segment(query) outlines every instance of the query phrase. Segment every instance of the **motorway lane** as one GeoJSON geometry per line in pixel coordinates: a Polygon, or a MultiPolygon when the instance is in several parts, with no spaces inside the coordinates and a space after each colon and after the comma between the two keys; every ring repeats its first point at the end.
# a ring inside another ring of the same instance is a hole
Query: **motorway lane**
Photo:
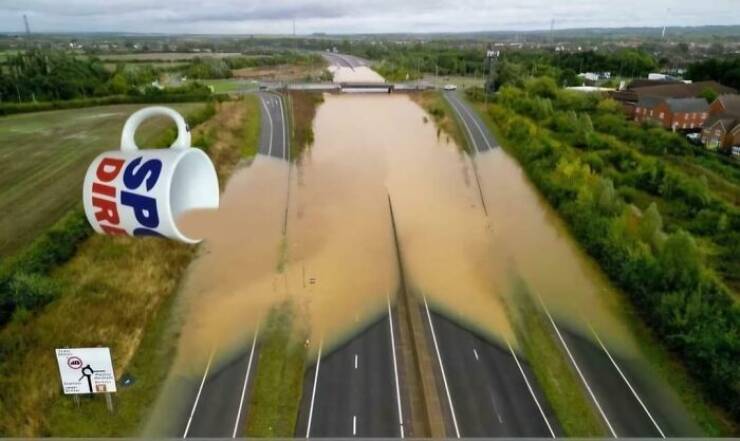
{"type": "MultiPolygon", "coordinates": [[[[250,389],[250,379],[256,362],[257,342],[255,333],[254,339],[229,360],[221,360],[217,367],[215,361],[206,368],[188,407],[187,421],[183,422],[180,434],[184,437],[225,437],[242,436],[250,389]]],[[[270,93],[258,93],[262,111],[259,153],[281,159],[289,159],[289,139],[285,115],[286,109],[282,99],[279,95],[270,93]]]]}
{"type": "Polygon", "coordinates": [[[377,437],[396,438],[403,437],[403,426],[399,415],[408,415],[400,398],[396,365],[394,361],[395,339],[397,335],[397,321],[393,310],[392,315],[386,314],[338,348],[327,354],[319,351],[318,360],[305,374],[301,408],[296,428],[296,437],[377,437]],[[392,330],[389,317],[394,325],[392,330]]]}
{"type": "Polygon", "coordinates": [[[206,368],[191,406],[187,421],[184,425],[182,437],[187,438],[217,437],[222,438],[243,436],[244,424],[256,360],[256,343],[257,335],[255,334],[250,345],[230,359],[223,362],[217,367],[211,359],[206,368]]]}
{"type": "Polygon", "coordinates": [[[259,93],[258,96],[261,102],[261,112],[262,116],[261,120],[260,143],[259,154],[270,156],[281,159],[289,159],[290,152],[289,145],[289,131],[286,120],[287,110],[286,106],[281,96],[271,93],[259,93]]]}
{"type": "MultiPolygon", "coordinates": [[[[674,400],[658,398],[669,396],[667,385],[648,385],[645,379],[639,378],[638,373],[630,370],[628,364],[612,353],[595,335],[586,337],[565,329],[555,320],[549,317],[549,312],[545,309],[553,328],[558,336],[568,359],[577,372],[588,394],[608,428],[611,435],[617,437],[654,437],[696,435],[698,430],[689,422],[690,416],[681,408],[672,404],[674,400]]],[[[445,92],[445,97],[451,105],[461,122],[475,152],[484,152],[499,145],[477,114],[460,97],[456,92],[445,92]]]]}
{"type": "Polygon", "coordinates": [[[430,343],[430,347],[434,348],[437,364],[440,392],[447,416],[448,436],[461,438],[486,437],[531,437],[546,438],[562,436],[562,432],[531,371],[520,355],[516,355],[510,346],[505,347],[492,343],[428,308],[426,303],[420,307],[426,320],[430,343]]]}

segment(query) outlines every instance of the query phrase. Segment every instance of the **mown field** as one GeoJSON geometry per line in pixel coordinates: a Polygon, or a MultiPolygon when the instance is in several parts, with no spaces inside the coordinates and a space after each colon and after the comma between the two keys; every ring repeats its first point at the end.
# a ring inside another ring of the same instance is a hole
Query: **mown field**
{"type": "MultiPolygon", "coordinates": [[[[54,223],[65,212],[80,202],[81,186],[87,166],[96,155],[103,151],[118,148],[122,124],[128,116],[144,105],[118,105],[15,115],[0,118],[0,214],[0,256],[7,256],[54,223]]],[[[137,135],[137,142],[143,146],[160,135],[162,130],[172,124],[166,119],[155,119],[143,124],[137,135]]],[[[201,103],[172,104],[172,107],[185,114],[203,107],[201,103]]]]}

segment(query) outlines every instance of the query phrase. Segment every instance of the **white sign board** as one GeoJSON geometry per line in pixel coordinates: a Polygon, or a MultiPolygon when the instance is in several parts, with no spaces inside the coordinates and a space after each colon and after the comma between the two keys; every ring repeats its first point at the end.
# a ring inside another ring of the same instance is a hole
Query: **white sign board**
{"type": "Polygon", "coordinates": [[[66,348],[56,349],[56,353],[64,394],[83,394],[116,392],[115,377],[109,348],[66,348]]]}

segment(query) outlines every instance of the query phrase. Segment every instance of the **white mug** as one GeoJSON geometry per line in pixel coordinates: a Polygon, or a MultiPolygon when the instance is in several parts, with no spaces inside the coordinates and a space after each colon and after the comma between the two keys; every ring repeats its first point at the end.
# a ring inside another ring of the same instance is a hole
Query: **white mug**
{"type": "Polygon", "coordinates": [[[182,116],[172,108],[154,106],[139,110],[128,118],[123,128],[120,150],[107,151],[99,155],[88,168],[83,185],[83,202],[87,219],[96,232],[103,234],[138,236],[161,236],[188,243],[196,243],[201,240],[185,236],[178,228],[176,222],[178,216],[187,211],[197,209],[216,209],[219,205],[219,187],[216,171],[208,156],[201,149],[190,147],[191,137],[188,126],[182,116]],[[135,130],[145,119],[159,115],[168,116],[176,122],[178,133],[177,138],[169,148],[139,150],[134,139],[135,130]]]}

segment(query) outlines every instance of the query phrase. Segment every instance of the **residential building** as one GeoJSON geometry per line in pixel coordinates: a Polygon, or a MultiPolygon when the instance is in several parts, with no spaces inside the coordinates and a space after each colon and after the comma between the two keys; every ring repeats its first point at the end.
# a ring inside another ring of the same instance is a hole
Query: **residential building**
{"type": "Polygon", "coordinates": [[[657,123],[667,129],[686,131],[693,130],[702,127],[709,114],[709,104],[702,98],[667,98],[651,96],[645,96],[640,98],[635,107],[634,120],[638,122],[652,121],[657,123]]]}
{"type": "Polygon", "coordinates": [[[635,114],[638,102],[644,97],[679,98],[699,98],[706,89],[712,90],[718,95],[736,94],[738,92],[733,89],[723,85],[715,81],[702,81],[688,84],[680,81],[670,80],[649,80],[640,79],[631,81],[626,89],[617,91],[610,93],[610,96],[617,101],[621,102],[627,115],[631,118],[636,118],[635,114]]]}
{"type": "Polygon", "coordinates": [[[709,110],[710,115],[704,124],[701,137],[702,142],[709,150],[724,150],[733,152],[733,156],[740,155],[740,95],[724,95],[719,97],[710,105],[709,110]]]}

